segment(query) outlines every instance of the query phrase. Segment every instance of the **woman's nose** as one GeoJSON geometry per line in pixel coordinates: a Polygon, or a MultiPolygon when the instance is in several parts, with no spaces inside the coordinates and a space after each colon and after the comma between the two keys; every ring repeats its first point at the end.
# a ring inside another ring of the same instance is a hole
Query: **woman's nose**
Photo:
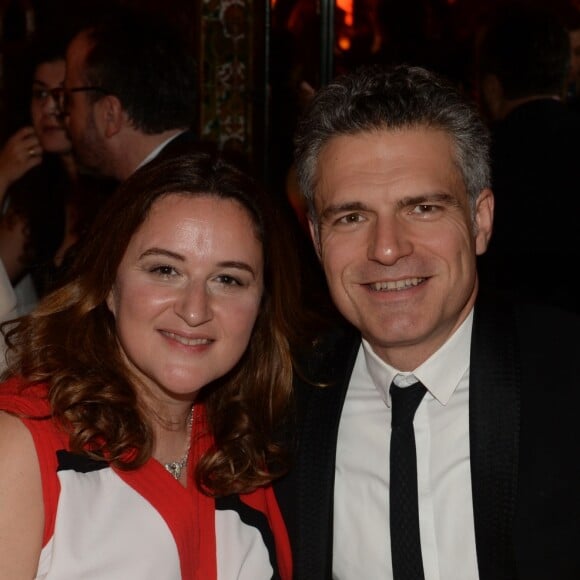
{"type": "Polygon", "coordinates": [[[189,326],[196,326],[208,321],[212,318],[211,301],[211,296],[208,292],[204,284],[190,283],[180,290],[180,294],[176,300],[174,308],[176,314],[186,322],[189,326]]]}
{"type": "Polygon", "coordinates": [[[45,114],[49,114],[54,115],[59,113],[59,105],[58,98],[57,94],[53,91],[47,91],[46,97],[42,101],[42,109],[45,114]]]}

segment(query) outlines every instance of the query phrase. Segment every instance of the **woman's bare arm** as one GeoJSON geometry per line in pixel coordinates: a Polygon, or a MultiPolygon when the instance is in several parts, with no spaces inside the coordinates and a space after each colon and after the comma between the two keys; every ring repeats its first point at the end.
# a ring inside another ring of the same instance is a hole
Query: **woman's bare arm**
{"type": "Polygon", "coordinates": [[[0,411],[0,580],[29,580],[35,577],[42,545],[44,517],[43,497],[40,470],[36,452],[31,434],[20,419],[0,411]]]}

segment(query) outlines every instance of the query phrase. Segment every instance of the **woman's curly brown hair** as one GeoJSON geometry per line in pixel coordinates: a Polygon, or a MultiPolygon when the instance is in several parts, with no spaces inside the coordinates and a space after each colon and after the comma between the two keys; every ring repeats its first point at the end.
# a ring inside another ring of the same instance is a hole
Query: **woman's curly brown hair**
{"type": "Polygon", "coordinates": [[[264,295],[248,348],[235,368],[224,377],[205,387],[201,392],[215,444],[201,459],[196,467],[196,480],[200,488],[210,495],[247,492],[267,483],[284,472],[287,465],[287,452],[277,439],[277,429],[286,415],[291,395],[292,363],[289,344],[300,340],[299,271],[296,255],[284,227],[283,216],[266,192],[250,177],[216,155],[199,153],[149,163],[124,182],[100,213],[79,250],[66,283],[44,298],[32,314],[3,326],[8,348],[9,367],[5,376],[20,375],[32,383],[45,382],[49,384],[49,397],[54,418],[69,431],[72,451],[107,460],[123,469],[136,469],[151,457],[153,442],[152,426],[119,350],[114,318],[107,307],[106,299],[114,283],[118,267],[130,240],[146,218],[153,203],[162,196],[172,193],[188,196],[208,195],[235,200],[243,206],[251,217],[264,251],[264,295]]]}

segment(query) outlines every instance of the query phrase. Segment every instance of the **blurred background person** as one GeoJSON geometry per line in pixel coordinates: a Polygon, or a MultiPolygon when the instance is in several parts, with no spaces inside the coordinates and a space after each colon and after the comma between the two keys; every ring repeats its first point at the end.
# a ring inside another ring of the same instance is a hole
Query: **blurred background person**
{"type": "Polygon", "coordinates": [[[291,393],[292,368],[290,346],[304,326],[297,302],[298,279],[296,257],[270,197],[252,180],[232,166],[207,154],[154,161],[135,173],[118,189],[80,246],[67,283],[42,300],[34,313],[4,328],[9,348],[9,380],[0,386],[0,430],[0,576],[4,578],[52,577],[165,579],[172,580],[249,578],[253,580],[291,579],[291,563],[287,533],[269,483],[287,468],[287,453],[275,434],[284,420],[291,393]]]}
{"type": "Polygon", "coordinates": [[[185,38],[169,19],[143,9],[120,6],[84,26],[72,39],[66,51],[66,68],[62,107],[75,156],[80,165],[98,174],[122,181],[128,177],[138,168],[160,154],[178,153],[199,140],[191,127],[194,121],[197,96],[196,85],[196,63],[185,38]]]}
{"type": "Polygon", "coordinates": [[[481,104],[487,114],[492,130],[491,156],[492,184],[496,202],[494,231],[487,253],[479,258],[482,286],[519,297],[550,302],[572,310],[580,310],[579,294],[575,280],[575,269],[580,260],[580,234],[575,213],[580,185],[578,162],[580,155],[580,116],[566,105],[565,96],[570,67],[570,44],[568,34],[559,16],[549,8],[529,6],[525,3],[514,3],[500,8],[491,18],[482,35],[478,58],[478,68],[481,104]]]}
{"type": "Polygon", "coordinates": [[[563,12],[563,21],[568,32],[570,44],[570,66],[567,91],[567,102],[569,106],[580,112],[580,3],[570,3],[563,12]]]}
{"type": "Polygon", "coordinates": [[[31,60],[30,125],[17,130],[0,151],[0,196],[3,200],[0,221],[0,256],[18,297],[18,313],[24,314],[30,311],[39,299],[54,282],[68,250],[84,232],[112,188],[114,183],[80,173],[73,158],[71,143],[59,112],[58,104],[65,72],[64,53],[68,38],[45,35],[36,39],[31,45],[31,60]]]}

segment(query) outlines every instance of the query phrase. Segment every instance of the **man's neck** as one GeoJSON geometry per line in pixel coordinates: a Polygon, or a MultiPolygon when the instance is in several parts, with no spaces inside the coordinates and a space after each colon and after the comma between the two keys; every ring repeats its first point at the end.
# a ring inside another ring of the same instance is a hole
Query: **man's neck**
{"type": "Polygon", "coordinates": [[[183,132],[187,129],[178,128],[151,135],[133,130],[128,133],[116,155],[115,177],[120,181],[124,181],[142,165],[154,158],[159,151],[164,145],[183,132]]]}

